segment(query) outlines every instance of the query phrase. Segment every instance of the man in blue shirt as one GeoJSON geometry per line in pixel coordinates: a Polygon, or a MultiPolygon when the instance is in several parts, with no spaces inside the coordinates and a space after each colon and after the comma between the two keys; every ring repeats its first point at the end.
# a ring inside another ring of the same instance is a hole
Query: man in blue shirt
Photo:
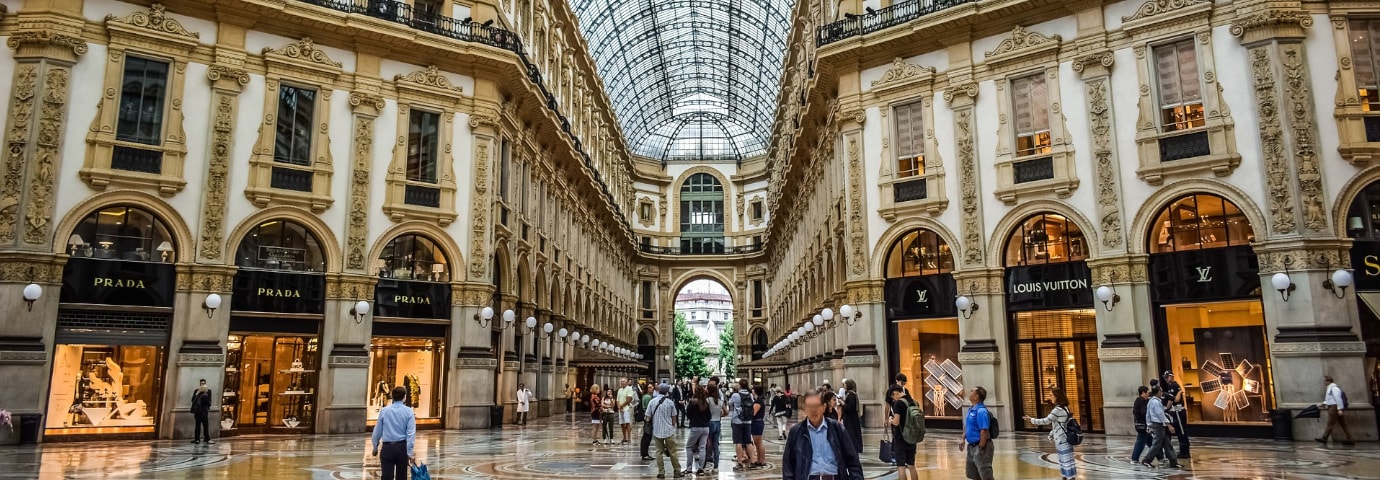
{"type": "Polygon", "coordinates": [[[379,458],[382,469],[382,480],[404,480],[408,478],[407,467],[414,455],[414,449],[416,430],[415,415],[411,408],[402,403],[409,393],[404,387],[394,387],[391,393],[393,403],[381,410],[372,435],[373,455],[379,458]]]}
{"type": "Polygon", "coordinates": [[[1171,468],[1180,468],[1175,455],[1168,451],[1167,441],[1168,435],[1173,434],[1175,430],[1173,417],[1166,413],[1161,395],[1160,387],[1156,386],[1150,390],[1150,400],[1147,404],[1146,418],[1147,428],[1151,431],[1152,442],[1149,450],[1140,462],[1144,466],[1153,467],[1152,461],[1157,458],[1163,453],[1171,468]]]}
{"type": "Polygon", "coordinates": [[[804,410],[807,418],[792,428],[787,437],[782,460],[782,480],[801,480],[827,478],[841,480],[863,480],[859,452],[855,451],[846,431],[840,423],[824,416],[824,407],[818,391],[811,391],[803,398],[804,410]]]}
{"type": "Polygon", "coordinates": [[[990,439],[991,418],[988,410],[984,403],[987,396],[985,388],[979,386],[973,389],[969,397],[971,405],[965,423],[964,441],[960,443],[960,451],[966,450],[966,478],[973,480],[994,480],[993,459],[994,447],[990,439]]]}

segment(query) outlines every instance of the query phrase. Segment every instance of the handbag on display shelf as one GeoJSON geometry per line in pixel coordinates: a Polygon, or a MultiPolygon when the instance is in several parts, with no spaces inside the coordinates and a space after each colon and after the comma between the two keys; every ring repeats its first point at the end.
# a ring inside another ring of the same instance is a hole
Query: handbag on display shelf
{"type": "Polygon", "coordinates": [[[879,459],[881,462],[889,464],[893,462],[892,442],[887,440],[882,440],[880,445],[879,454],[879,459]]]}

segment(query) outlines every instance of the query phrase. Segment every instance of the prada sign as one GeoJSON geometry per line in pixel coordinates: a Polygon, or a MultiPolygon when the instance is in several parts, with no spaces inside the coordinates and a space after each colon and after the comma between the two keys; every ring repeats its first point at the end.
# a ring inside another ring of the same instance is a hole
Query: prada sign
{"type": "Polygon", "coordinates": [[[1358,240],[1353,243],[1350,254],[1355,282],[1355,290],[1360,291],[1380,291],[1380,242],[1358,240]]]}
{"type": "Polygon", "coordinates": [[[1084,261],[1015,267],[1008,267],[1005,272],[1006,307],[1008,311],[1020,311],[1074,308],[1089,308],[1093,306],[1093,297],[1090,271],[1085,262],[1084,261]]]}
{"type": "Polygon", "coordinates": [[[1226,300],[1259,297],[1261,284],[1257,258],[1250,246],[1233,246],[1231,247],[1152,254],[1149,259],[1149,274],[1151,286],[1151,301],[1157,304],[1167,304],[1226,300]]]}
{"type": "Polygon", "coordinates": [[[60,301],[64,303],[75,303],[138,306],[172,307],[176,274],[174,265],[169,263],[113,260],[71,257],[64,268],[60,301]]]}
{"type": "Polygon", "coordinates": [[[375,289],[375,305],[374,316],[431,319],[449,319],[451,315],[451,286],[447,283],[397,280],[381,277],[375,289]]]}
{"type": "Polygon", "coordinates": [[[957,315],[955,304],[955,283],[951,274],[935,274],[931,275],[887,279],[885,286],[885,294],[889,320],[904,319],[953,317],[957,315]]]}
{"type": "Polygon", "coordinates": [[[325,276],[320,274],[300,273],[267,270],[241,269],[235,275],[233,283],[232,310],[236,311],[319,314],[323,313],[325,286],[325,276]]]}

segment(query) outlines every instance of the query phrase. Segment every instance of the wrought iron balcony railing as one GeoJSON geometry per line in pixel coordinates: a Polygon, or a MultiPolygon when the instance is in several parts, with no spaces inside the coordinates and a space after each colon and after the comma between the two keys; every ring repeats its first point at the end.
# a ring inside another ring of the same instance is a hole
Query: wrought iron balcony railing
{"type": "Polygon", "coordinates": [[[639,249],[644,253],[666,255],[740,255],[760,252],[762,248],[761,243],[733,246],[727,246],[720,242],[707,242],[698,238],[693,241],[681,241],[687,239],[673,238],[671,246],[662,246],[646,244],[639,245],[639,249]]]}
{"type": "Polygon", "coordinates": [[[967,3],[974,3],[978,0],[908,0],[891,6],[859,15],[847,14],[845,19],[818,27],[817,36],[817,46],[823,46],[852,37],[866,34],[906,23],[919,18],[948,8],[967,3]]]}

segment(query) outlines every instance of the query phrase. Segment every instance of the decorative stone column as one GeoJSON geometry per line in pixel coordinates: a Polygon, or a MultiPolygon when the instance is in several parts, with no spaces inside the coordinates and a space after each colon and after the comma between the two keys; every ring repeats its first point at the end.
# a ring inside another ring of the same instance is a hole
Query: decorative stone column
{"type": "Polygon", "coordinates": [[[1004,425],[1012,425],[1012,416],[1006,402],[1012,398],[1010,390],[1013,368],[1003,368],[1007,363],[1001,353],[1010,347],[1006,324],[1003,283],[1003,270],[981,268],[954,273],[958,295],[969,297],[974,305],[967,315],[960,312],[959,317],[960,336],[964,342],[957,356],[963,370],[963,386],[969,391],[975,387],[984,387],[988,393],[986,404],[1004,425]]]}
{"type": "Polygon", "coordinates": [[[237,268],[220,265],[180,264],[178,268],[173,320],[168,351],[175,352],[164,379],[163,404],[173,407],[163,409],[160,415],[158,437],[165,439],[194,437],[195,423],[190,408],[190,400],[201,379],[205,379],[212,394],[211,417],[208,427],[213,437],[219,434],[219,415],[222,396],[226,355],[222,344],[228,336],[233,275],[237,268]],[[206,297],[212,293],[222,296],[222,307],[214,311],[208,311],[203,308],[206,297]]]}
{"type": "Polygon", "coordinates": [[[857,311],[854,325],[850,326],[840,317],[834,318],[835,329],[843,330],[847,345],[842,361],[843,376],[853,380],[857,383],[860,406],[864,411],[863,425],[867,427],[882,427],[885,421],[884,394],[889,381],[886,368],[882,361],[882,353],[875,346],[883,343],[887,319],[884,298],[884,280],[867,280],[859,282],[850,282],[844,286],[848,293],[848,301],[857,311]]]}
{"type": "MultiPolygon", "coordinates": [[[[550,411],[552,415],[568,413],[564,391],[565,385],[573,385],[569,375],[566,353],[568,345],[564,342],[569,340],[554,333],[550,345],[552,370],[551,377],[552,393],[555,401],[550,411]]],[[[558,332],[562,328],[569,330],[568,324],[564,316],[558,315],[552,315],[551,320],[558,332]]]]}
{"type": "Polygon", "coordinates": [[[1147,257],[1143,255],[1106,258],[1088,261],[1094,289],[1106,285],[1115,291],[1114,301],[1107,304],[1095,302],[1097,330],[1102,339],[1097,353],[1100,361],[1105,431],[1111,435],[1136,435],[1131,412],[1137,395],[1137,388],[1151,378],[1158,378],[1157,371],[1144,339],[1154,337],[1154,319],[1147,273],[1147,257]]]}
{"type": "MultiPolygon", "coordinates": [[[[501,352],[501,360],[498,390],[496,394],[496,399],[503,409],[503,423],[511,423],[515,417],[516,401],[516,391],[521,364],[521,358],[517,349],[515,331],[526,318],[518,314],[511,327],[502,327],[501,313],[494,317],[502,329],[500,336],[500,344],[496,349],[501,352]]],[[[510,304],[516,313],[520,313],[516,296],[504,294],[502,302],[506,309],[510,304]]]]}
{"type": "MultiPolygon", "coordinates": [[[[452,287],[452,314],[453,322],[448,342],[455,354],[453,373],[447,376],[446,394],[445,424],[447,429],[462,429],[489,428],[491,408],[495,405],[495,374],[497,363],[490,340],[492,325],[482,325],[476,320],[481,309],[491,303],[494,288],[491,284],[475,283],[459,283],[452,287]]],[[[497,313],[493,321],[501,321],[497,313]]]]}
{"type": "Polygon", "coordinates": [[[534,415],[541,417],[551,416],[554,396],[553,391],[553,374],[554,370],[552,354],[552,344],[556,336],[555,332],[549,334],[543,331],[543,326],[552,320],[550,311],[545,309],[539,309],[537,313],[538,325],[535,335],[538,348],[536,383],[534,390],[538,399],[538,404],[534,415]]]}
{"type": "Polygon", "coordinates": [[[322,353],[327,355],[318,376],[319,380],[317,397],[315,431],[319,433],[351,433],[364,432],[366,428],[369,354],[366,348],[371,339],[372,313],[358,314],[353,311],[359,301],[368,301],[372,308],[377,278],[362,275],[339,274],[327,276],[323,327],[320,342],[322,353]]]}

